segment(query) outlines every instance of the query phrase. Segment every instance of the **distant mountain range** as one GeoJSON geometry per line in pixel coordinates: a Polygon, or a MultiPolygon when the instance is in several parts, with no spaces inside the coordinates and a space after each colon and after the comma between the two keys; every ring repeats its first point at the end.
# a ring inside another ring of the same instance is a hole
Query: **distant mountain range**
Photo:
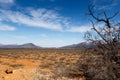
{"type": "Polygon", "coordinates": [[[62,49],[81,49],[90,48],[94,48],[96,46],[91,42],[81,42],[83,43],[69,45],[61,47],[59,48],[62,49]]]}
{"type": "MultiPolygon", "coordinates": [[[[81,42],[83,43],[69,45],[57,48],[58,49],[81,49],[90,48],[94,48],[96,46],[92,44],[94,43],[90,42],[81,42]]],[[[6,45],[0,44],[0,48],[44,48],[39,46],[38,46],[32,43],[28,43],[20,45],[16,45],[10,44],[12,45],[6,45]]],[[[51,46],[51,48],[52,48],[52,47],[51,46]]]]}
{"type": "Polygon", "coordinates": [[[31,43],[27,43],[25,44],[20,45],[16,45],[10,44],[12,45],[6,45],[0,44],[0,48],[41,48],[41,47],[34,45],[36,44],[31,43]]]}

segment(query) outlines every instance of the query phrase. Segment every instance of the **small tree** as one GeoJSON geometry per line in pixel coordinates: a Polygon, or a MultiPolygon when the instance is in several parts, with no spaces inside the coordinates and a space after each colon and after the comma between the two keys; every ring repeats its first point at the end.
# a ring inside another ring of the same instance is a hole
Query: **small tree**
{"type": "MultiPolygon", "coordinates": [[[[92,24],[92,30],[94,30],[97,34],[97,35],[96,37],[93,33],[93,35],[89,32],[88,31],[85,35],[85,39],[86,39],[93,42],[95,44],[96,48],[95,48],[99,54],[100,55],[101,55],[104,61],[103,63],[104,63],[106,68],[105,70],[107,71],[106,74],[108,77],[104,79],[109,80],[120,80],[120,69],[118,71],[118,67],[120,68],[119,64],[120,65],[119,55],[120,43],[120,23],[117,22],[117,23],[114,22],[113,24],[112,19],[117,16],[118,12],[113,14],[112,16],[108,17],[107,13],[105,11],[100,14],[97,11],[97,15],[93,10],[94,10],[94,7],[90,7],[92,6],[88,7],[88,9],[89,15],[96,21],[91,20],[90,20],[92,24]],[[98,23],[100,23],[105,26],[102,26],[96,27],[95,22],[95,21],[98,23]]],[[[101,67],[102,69],[102,64],[101,67]]]]}

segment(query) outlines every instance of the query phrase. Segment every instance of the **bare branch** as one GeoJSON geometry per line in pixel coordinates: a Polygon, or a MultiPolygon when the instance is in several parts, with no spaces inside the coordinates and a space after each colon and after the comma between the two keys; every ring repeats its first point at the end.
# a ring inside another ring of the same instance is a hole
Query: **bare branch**
{"type": "Polygon", "coordinates": [[[105,22],[107,22],[103,19],[101,19],[97,17],[93,14],[92,9],[89,7],[88,6],[89,14],[90,15],[96,20],[102,22],[100,21],[105,22]]]}
{"type": "Polygon", "coordinates": [[[115,17],[120,13],[118,12],[117,12],[112,16],[107,19],[111,19],[115,17]]]}
{"type": "Polygon", "coordinates": [[[109,43],[102,35],[102,34],[96,29],[94,24],[92,20],[91,22],[93,27],[92,29],[94,29],[98,34],[105,42],[109,43]]]}

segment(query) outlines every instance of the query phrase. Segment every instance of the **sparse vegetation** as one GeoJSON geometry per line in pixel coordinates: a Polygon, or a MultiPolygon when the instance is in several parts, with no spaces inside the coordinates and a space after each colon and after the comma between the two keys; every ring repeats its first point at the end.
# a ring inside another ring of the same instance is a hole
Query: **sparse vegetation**
{"type": "MultiPolygon", "coordinates": [[[[98,53],[93,50],[95,49],[83,50],[68,50],[46,49],[33,49],[35,50],[27,49],[0,49],[1,53],[0,54],[0,65],[5,65],[12,68],[13,69],[13,73],[10,74],[13,74],[15,69],[15,71],[19,70],[21,71],[23,76],[25,76],[26,80],[28,80],[27,76],[25,75],[30,75],[29,72],[26,72],[29,74],[24,75],[26,74],[25,73],[24,69],[27,69],[24,67],[27,67],[31,65],[34,65],[34,68],[36,68],[34,75],[33,75],[29,77],[28,78],[30,78],[29,80],[77,80],[75,79],[84,80],[91,80],[91,76],[92,78],[92,80],[98,80],[98,78],[99,76],[99,79],[103,79],[104,77],[108,77],[104,74],[108,74],[109,71],[106,71],[106,64],[104,64],[104,59],[102,59],[103,57],[97,54],[98,53]],[[6,59],[8,60],[3,60],[6,59]],[[102,67],[102,72],[101,70],[102,67]],[[97,74],[98,73],[100,74],[97,74]]],[[[7,69],[3,69],[4,73],[8,68],[5,68],[7,69]]],[[[28,71],[32,70],[31,67],[28,71]]],[[[2,70],[0,70],[0,73],[2,73],[2,70]]],[[[118,76],[120,75],[118,74],[117,74],[118,76]]],[[[21,80],[23,78],[19,79],[21,80]]]]}
{"type": "MultiPolygon", "coordinates": [[[[70,79],[79,78],[77,77],[73,76],[73,77],[71,76],[72,72],[75,75],[77,75],[77,71],[75,74],[74,73],[74,69],[76,70],[78,69],[75,69],[75,65],[78,61],[79,60],[79,56],[83,55],[83,52],[80,50],[67,50],[51,49],[31,49],[33,50],[29,49],[0,49],[1,53],[0,54],[1,61],[0,59],[1,64],[0,62],[1,65],[5,65],[11,67],[16,70],[19,69],[24,69],[27,64],[28,66],[33,64],[37,65],[34,67],[37,67],[36,74],[34,75],[35,80],[39,80],[44,79],[48,80],[50,79],[46,79],[46,77],[55,80],[69,80],[70,77],[70,79]],[[3,59],[9,59],[7,60],[3,61],[5,60],[3,59]],[[35,79],[38,77],[40,79],[35,79]],[[40,76],[41,74],[42,76],[42,77],[40,76]]],[[[82,77],[78,77],[80,78],[82,77]]]]}

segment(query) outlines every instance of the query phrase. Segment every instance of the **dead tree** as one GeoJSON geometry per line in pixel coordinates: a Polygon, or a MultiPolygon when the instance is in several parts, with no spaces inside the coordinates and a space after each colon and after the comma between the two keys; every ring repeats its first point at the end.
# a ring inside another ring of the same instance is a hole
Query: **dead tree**
{"type": "MultiPolygon", "coordinates": [[[[88,7],[89,14],[93,19],[99,23],[104,24],[104,26],[100,27],[102,26],[96,27],[94,22],[91,20],[90,20],[92,24],[92,28],[97,34],[100,38],[101,39],[96,41],[96,38],[93,39],[93,36],[92,38],[88,37],[88,39],[94,42],[97,42],[95,43],[98,48],[98,50],[100,46],[102,50],[107,50],[111,52],[110,54],[109,52],[109,56],[114,57],[115,57],[119,54],[118,53],[120,46],[119,47],[120,43],[120,23],[115,24],[111,22],[112,19],[117,16],[118,12],[117,12],[113,15],[109,17],[108,16],[106,12],[105,11],[101,14],[105,17],[100,18],[97,14],[96,16],[94,12],[93,13],[93,8],[95,7],[88,7]]],[[[113,58],[112,58],[113,60],[115,59],[113,58]]]]}
{"type": "Polygon", "coordinates": [[[116,22],[118,23],[113,23],[112,20],[114,18],[118,15],[118,12],[114,13],[112,16],[108,16],[106,12],[104,11],[100,14],[102,15],[101,17],[98,13],[97,15],[93,10],[94,10],[94,7],[90,7],[92,6],[88,7],[88,10],[89,14],[93,19],[94,20],[90,20],[90,21],[92,25],[92,30],[96,32],[97,34],[97,36],[93,35],[89,32],[85,34],[85,38],[90,41],[91,41],[96,45],[96,49],[101,56],[103,56],[104,62],[106,65],[108,72],[109,77],[112,77],[107,80],[118,80],[120,79],[120,77],[118,78],[118,76],[120,76],[120,73],[119,72],[120,70],[118,70],[118,67],[120,67],[119,51],[120,47],[120,23],[116,22]],[[101,24],[105,26],[96,26],[96,23],[100,23],[101,24]]]}

